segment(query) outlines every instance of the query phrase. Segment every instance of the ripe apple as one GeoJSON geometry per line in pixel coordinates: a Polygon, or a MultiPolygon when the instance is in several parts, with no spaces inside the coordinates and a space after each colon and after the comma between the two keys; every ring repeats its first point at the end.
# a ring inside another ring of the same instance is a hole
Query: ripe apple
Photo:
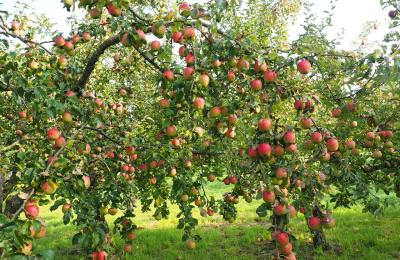
{"type": "Polygon", "coordinates": [[[65,40],[63,36],[57,36],[54,41],[56,46],[60,47],[64,46],[65,42],[65,40]]]}
{"type": "Polygon", "coordinates": [[[155,36],[159,38],[163,38],[166,32],[166,27],[164,25],[154,24],[153,24],[151,28],[152,32],[155,36]]]}
{"type": "Polygon", "coordinates": [[[271,204],[274,203],[274,202],[276,198],[275,193],[272,191],[265,190],[263,193],[263,200],[266,202],[271,204]]]}
{"type": "Polygon", "coordinates": [[[161,43],[157,40],[155,40],[150,43],[150,47],[152,51],[158,51],[161,47],[161,43]]]}
{"type": "Polygon", "coordinates": [[[297,65],[297,70],[302,74],[308,74],[311,70],[311,64],[308,60],[304,59],[302,59],[297,65]]]}
{"type": "Polygon", "coordinates": [[[334,118],[338,118],[340,117],[342,112],[340,108],[336,108],[332,109],[331,113],[334,118]]]}
{"type": "Polygon", "coordinates": [[[285,204],[280,203],[274,207],[273,210],[274,214],[278,216],[279,216],[283,215],[287,213],[287,208],[285,204]]]}
{"type": "Polygon", "coordinates": [[[269,157],[270,157],[271,153],[272,149],[271,151],[271,146],[267,143],[262,143],[258,144],[257,148],[257,152],[259,156],[264,157],[262,156],[269,157]]]}
{"type": "Polygon", "coordinates": [[[283,147],[279,145],[275,145],[273,149],[273,154],[278,157],[283,156],[285,151],[283,147]]]}
{"type": "Polygon", "coordinates": [[[78,34],[74,34],[76,35],[73,35],[71,39],[73,44],[75,44],[79,42],[81,38],[80,37],[78,34]]]}
{"type": "Polygon", "coordinates": [[[280,253],[285,255],[289,255],[293,253],[292,252],[293,248],[291,243],[287,243],[286,245],[280,245],[279,248],[278,247],[280,253]]]}
{"type": "Polygon", "coordinates": [[[301,118],[300,123],[301,127],[304,129],[310,129],[313,123],[312,119],[310,118],[301,118]]]}
{"type": "Polygon", "coordinates": [[[110,15],[116,17],[121,16],[122,12],[122,10],[118,7],[114,6],[111,2],[109,2],[106,7],[108,12],[109,12],[110,15]]]}
{"type": "Polygon", "coordinates": [[[354,149],[356,146],[356,144],[354,140],[350,139],[346,141],[345,146],[347,149],[354,149]]]}
{"type": "Polygon", "coordinates": [[[174,79],[174,75],[173,71],[169,70],[167,70],[163,72],[163,77],[169,81],[175,80],[174,79]]]}
{"type": "Polygon", "coordinates": [[[213,67],[215,68],[219,68],[221,65],[222,64],[220,60],[214,60],[212,63],[213,67]]]}
{"type": "Polygon", "coordinates": [[[382,156],[382,152],[379,150],[374,150],[372,154],[373,157],[376,158],[381,158],[382,156]]]}
{"type": "Polygon", "coordinates": [[[132,245],[130,244],[126,244],[124,247],[124,252],[127,253],[131,253],[132,251],[132,245]]]}
{"type": "Polygon", "coordinates": [[[196,59],[195,55],[191,52],[189,53],[185,56],[185,62],[189,65],[190,65],[194,64],[196,59]]]}
{"type": "Polygon", "coordinates": [[[296,137],[295,133],[289,130],[285,132],[283,136],[283,142],[286,144],[294,144],[296,141],[296,137]]]}
{"type": "Polygon", "coordinates": [[[195,249],[196,247],[196,241],[191,239],[187,241],[187,248],[190,249],[195,249]]]}
{"type": "Polygon", "coordinates": [[[183,70],[183,76],[185,80],[189,80],[192,79],[193,73],[194,75],[195,69],[192,67],[185,67],[183,70]]]}
{"type": "Polygon", "coordinates": [[[311,135],[310,140],[314,143],[318,143],[322,142],[323,138],[322,134],[319,132],[313,132],[311,135]]]}
{"type": "Polygon", "coordinates": [[[373,132],[367,132],[365,136],[367,139],[375,139],[375,133],[373,132]]]}
{"type": "Polygon", "coordinates": [[[18,115],[20,119],[26,118],[27,116],[27,115],[26,111],[22,111],[18,112],[18,115]]]}
{"type": "Polygon", "coordinates": [[[296,99],[294,103],[294,108],[297,110],[303,110],[305,106],[304,105],[304,104],[301,100],[297,99],[296,99]]]}
{"type": "MultiPolygon", "coordinates": [[[[290,217],[293,218],[296,216],[296,210],[294,206],[290,205],[288,206],[290,213],[290,217]]],[[[301,187],[301,184],[300,185],[301,187]]]]}
{"type": "Polygon", "coordinates": [[[64,146],[66,142],[65,138],[64,137],[60,137],[56,139],[54,144],[56,148],[60,148],[64,146]]]}
{"type": "Polygon", "coordinates": [[[228,123],[233,126],[236,125],[237,121],[237,116],[234,114],[232,114],[228,116],[228,123]]]}
{"type": "Polygon", "coordinates": [[[210,116],[213,118],[219,117],[221,114],[221,108],[217,106],[213,107],[210,111],[210,116]]]}
{"type": "Polygon", "coordinates": [[[320,229],[321,223],[320,219],[317,217],[312,217],[307,220],[308,225],[311,230],[316,230],[320,229]]]}
{"type": "Polygon", "coordinates": [[[282,246],[283,246],[289,243],[289,237],[287,233],[285,232],[278,232],[280,233],[276,234],[275,239],[278,244],[282,246]]]}
{"type": "Polygon", "coordinates": [[[45,194],[49,195],[53,194],[57,190],[58,186],[55,182],[51,181],[44,181],[46,182],[42,182],[40,186],[42,190],[45,194]]]}
{"type": "Polygon", "coordinates": [[[83,32],[82,34],[82,38],[84,42],[87,42],[91,40],[91,36],[89,32],[83,32]]]}
{"type": "Polygon", "coordinates": [[[280,179],[286,178],[287,176],[287,172],[286,168],[280,167],[278,168],[277,169],[275,173],[275,176],[280,179]]]}
{"type": "Polygon", "coordinates": [[[212,174],[210,174],[207,176],[207,180],[210,182],[214,182],[216,178],[216,176],[212,174]]]}
{"type": "Polygon", "coordinates": [[[183,35],[183,36],[186,40],[190,40],[194,39],[195,35],[195,29],[192,27],[189,27],[185,28],[183,35]]]}
{"type": "Polygon", "coordinates": [[[73,42],[69,41],[66,41],[63,46],[66,50],[73,50],[74,49],[74,45],[73,42]]]}
{"type": "Polygon", "coordinates": [[[260,61],[256,60],[254,64],[254,70],[257,74],[259,72],[263,72],[267,71],[268,67],[266,63],[265,62],[261,63],[258,62],[260,61]]]}
{"type": "Polygon", "coordinates": [[[162,108],[166,108],[170,107],[170,101],[171,100],[164,98],[160,100],[159,103],[162,108]]]}
{"type": "Polygon", "coordinates": [[[275,81],[276,81],[277,77],[277,75],[274,71],[266,70],[268,71],[264,72],[264,80],[269,83],[271,83],[275,81]]]}
{"type": "Polygon", "coordinates": [[[92,19],[97,19],[101,17],[102,10],[100,8],[94,7],[89,10],[89,14],[92,19]]]}
{"type": "Polygon", "coordinates": [[[331,138],[327,140],[326,145],[328,151],[331,152],[335,152],[337,151],[339,147],[339,143],[337,139],[333,138],[331,138]]]}
{"type": "Polygon", "coordinates": [[[157,178],[155,177],[151,177],[149,180],[150,185],[155,185],[157,182],[157,178]]]}
{"type": "Polygon", "coordinates": [[[257,79],[253,80],[251,82],[251,87],[252,89],[257,91],[262,89],[262,84],[261,80],[257,79]]]}
{"type": "Polygon", "coordinates": [[[270,119],[263,118],[258,121],[258,130],[262,132],[265,132],[271,129],[272,129],[272,120],[270,119]]]}
{"type": "Polygon", "coordinates": [[[357,121],[352,121],[350,124],[351,127],[353,128],[357,127],[358,124],[357,121]]]}
{"type": "Polygon", "coordinates": [[[34,219],[38,217],[39,213],[39,208],[36,203],[36,201],[32,201],[32,200],[26,203],[24,207],[25,214],[27,218],[34,219]]]}
{"type": "Polygon", "coordinates": [[[199,82],[201,86],[206,87],[209,85],[210,79],[208,75],[204,74],[203,74],[199,76],[199,82]]]}
{"type": "Polygon", "coordinates": [[[230,82],[234,82],[235,80],[235,72],[231,71],[230,70],[227,74],[227,80],[230,82]]]}
{"type": "Polygon", "coordinates": [[[26,242],[28,243],[24,243],[23,247],[21,249],[22,254],[24,254],[26,256],[31,255],[32,251],[32,243],[30,242],[26,242]]]}
{"type": "Polygon", "coordinates": [[[257,149],[253,148],[254,147],[249,147],[247,151],[248,156],[251,158],[256,158],[258,154],[257,153],[257,149]]]}
{"type": "Polygon", "coordinates": [[[194,101],[193,102],[193,106],[198,110],[202,110],[204,108],[205,104],[205,100],[201,97],[196,97],[194,101]]]}
{"type": "Polygon", "coordinates": [[[183,33],[179,31],[177,32],[173,32],[172,35],[172,39],[175,43],[179,43],[182,42],[183,38],[183,33]]]}
{"type": "Polygon", "coordinates": [[[165,131],[167,136],[172,137],[176,136],[177,132],[177,130],[175,126],[173,125],[171,125],[167,127],[165,131]]]}

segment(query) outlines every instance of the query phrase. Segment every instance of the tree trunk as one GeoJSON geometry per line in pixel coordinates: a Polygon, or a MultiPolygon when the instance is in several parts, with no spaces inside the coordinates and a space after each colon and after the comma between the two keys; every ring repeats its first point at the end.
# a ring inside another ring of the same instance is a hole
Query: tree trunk
{"type": "Polygon", "coordinates": [[[331,248],[326,239],[325,235],[322,228],[313,232],[313,244],[315,248],[320,247],[322,247],[323,250],[328,250],[331,248]]]}

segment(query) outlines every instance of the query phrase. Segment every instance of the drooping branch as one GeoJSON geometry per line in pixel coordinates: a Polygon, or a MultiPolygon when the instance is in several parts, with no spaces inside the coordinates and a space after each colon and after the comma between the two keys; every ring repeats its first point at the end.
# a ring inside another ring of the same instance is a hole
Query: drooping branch
{"type": "Polygon", "coordinates": [[[77,88],[76,90],[80,93],[86,84],[98,61],[100,57],[105,51],[108,48],[119,43],[120,41],[120,34],[119,34],[112,36],[99,45],[97,49],[92,53],[80,78],[78,82],[77,83],[77,88]]]}
{"type": "Polygon", "coordinates": [[[51,55],[53,53],[46,48],[45,48],[42,43],[37,42],[27,38],[22,37],[11,32],[8,29],[3,18],[3,17],[0,16],[0,18],[1,22],[0,27],[3,31],[2,34],[19,40],[29,47],[32,47],[32,45],[37,46],[38,46],[46,52],[51,55]]]}
{"type": "Polygon", "coordinates": [[[145,60],[146,61],[151,65],[161,72],[161,73],[164,72],[164,69],[159,66],[154,60],[150,58],[138,48],[134,46],[135,49],[145,60]]]}
{"type": "Polygon", "coordinates": [[[97,132],[103,136],[107,139],[116,144],[120,145],[123,144],[119,141],[112,138],[102,130],[97,128],[91,127],[85,127],[84,129],[92,130],[97,132]]]}

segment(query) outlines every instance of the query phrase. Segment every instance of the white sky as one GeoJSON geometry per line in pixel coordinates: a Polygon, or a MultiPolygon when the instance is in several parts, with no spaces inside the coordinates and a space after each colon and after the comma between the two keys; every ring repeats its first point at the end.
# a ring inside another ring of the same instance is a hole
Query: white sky
{"type": "MultiPolygon", "coordinates": [[[[348,50],[357,48],[361,41],[355,42],[362,31],[363,31],[364,25],[367,21],[376,21],[377,27],[365,42],[368,44],[377,41],[381,41],[387,30],[388,19],[387,10],[382,11],[378,0],[338,0],[332,22],[334,26],[327,31],[328,36],[332,38],[337,38],[337,33],[340,33],[344,28],[344,34],[341,47],[348,50]]],[[[65,19],[69,14],[62,6],[61,0],[19,0],[22,2],[31,2],[36,13],[48,16],[52,22],[56,24],[56,29],[65,32],[70,31],[65,19]]],[[[314,5],[312,9],[315,14],[323,16],[323,11],[330,8],[329,0],[310,0],[314,5]]],[[[297,22],[290,26],[290,38],[294,40],[301,31],[299,24],[301,23],[301,14],[297,22]]],[[[0,0],[0,10],[13,10],[14,0],[0,0]]],[[[191,2],[198,1],[192,0],[191,2]]]]}

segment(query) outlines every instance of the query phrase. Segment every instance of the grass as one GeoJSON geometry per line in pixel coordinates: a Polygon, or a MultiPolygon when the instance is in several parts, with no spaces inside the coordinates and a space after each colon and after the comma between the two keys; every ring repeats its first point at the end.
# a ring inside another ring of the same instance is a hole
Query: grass
{"type": "MultiPolygon", "coordinates": [[[[180,258],[187,259],[270,259],[274,245],[270,242],[269,224],[266,218],[261,219],[256,215],[255,210],[260,201],[255,201],[249,204],[243,202],[239,203],[239,215],[234,224],[228,224],[219,216],[203,218],[196,212],[199,222],[199,227],[196,232],[203,238],[195,250],[189,250],[181,241],[182,231],[176,229],[177,220],[174,216],[178,213],[177,207],[172,206],[170,220],[155,221],[151,215],[137,212],[135,223],[144,229],[137,232],[137,237],[134,242],[133,253],[126,257],[126,259],[176,259],[180,258]]],[[[335,259],[400,259],[400,207],[388,209],[383,217],[377,218],[367,213],[362,213],[361,207],[355,207],[351,209],[338,209],[333,212],[337,222],[336,227],[326,231],[326,235],[333,248],[329,251],[313,250],[311,243],[311,238],[301,214],[296,217],[291,225],[298,239],[298,243],[295,249],[298,259],[319,259],[324,260],[335,259]]],[[[61,210],[50,212],[46,207],[41,214],[46,221],[47,227],[47,236],[38,241],[37,252],[50,248],[55,251],[57,259],[80,259],[84,258],[80,250],[72,247],[71,239],[75,231],[73,225],[63,226],[61,210]]],[[[209,188],[211,193],[220,194],[225,189],[218,184],[211,184],[209,188]]],[[[124,243],[120,237],[115,237],[114,241],[122,251],[124,243]]],[[[107,219],[110,224],[115,217],[108,217],[107,219]]]]}

